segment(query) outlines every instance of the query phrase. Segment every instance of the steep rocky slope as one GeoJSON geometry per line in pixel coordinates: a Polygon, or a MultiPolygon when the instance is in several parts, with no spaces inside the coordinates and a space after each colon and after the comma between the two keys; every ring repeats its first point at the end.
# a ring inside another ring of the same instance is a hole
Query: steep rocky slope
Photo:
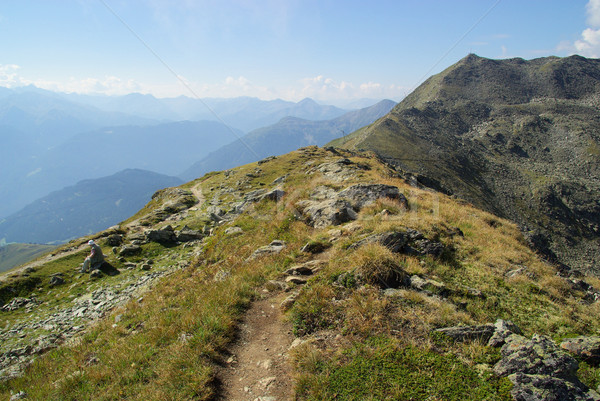
{"type": "Polygon", "coordinates": [[[372,155],[311,147],[223,172],[215,172],[177,188],[159,191],[142,211],[109,230],[70,243],[38,261],[3,275],[0,285],[0,370],[0,398],[44,400],[120,399],[143,400],[281,400],[291,395],[299,400],[429,399],[458,400],[597,400],[600,380],[597,345],[600,280],[594,277],[559,275],[554,267],[540,260],[527,246],[516,225],[447,196],[411,185],[411,178],[372,155]],[[75,271],[88,250],[85,244],[92,237],[105,249],[111,266],[90,277],[75,271]]]}
{"type": "Polygon", "coordinates": [[[340,147],[371,150],[404,169],[415,174],[422,183],[447,193],[453,193],[493,213],[513,220],[521,227],[531,243],[549,259],[572,268],[600,273],[600,151],[600,60],[574,56],[566,58],[549,57],[526,61],[521,59],[491,60],[471,54],[441,73],[430,78],[412,93],[384,118],[332,144],[340,147]]]}

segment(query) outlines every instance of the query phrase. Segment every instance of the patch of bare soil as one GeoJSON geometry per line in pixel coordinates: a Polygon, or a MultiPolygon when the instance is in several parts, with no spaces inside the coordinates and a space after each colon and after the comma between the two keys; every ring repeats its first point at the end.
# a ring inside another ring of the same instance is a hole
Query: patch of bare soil
{"type": "Polygon", "coordinates": [[[287,294],[281,293],[276,295],[266,294],[263,299],[255,301],[247,312],[245,317],[240,326],[239,338],[232,346],[230,350],[230,357],[220,373],[222,394],[220,401],[285,401],[293,399],[293,386],[291,376],[291,369],[288,363],[286,354],[293,340],[290,324],[283,321],[283,314],[279,307],[280,302],[287,294]]]}

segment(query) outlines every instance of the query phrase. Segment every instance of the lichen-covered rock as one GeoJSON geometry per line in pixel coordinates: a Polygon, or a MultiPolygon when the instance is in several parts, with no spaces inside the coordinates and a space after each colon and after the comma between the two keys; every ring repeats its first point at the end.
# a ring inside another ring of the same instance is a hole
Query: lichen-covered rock
{"type": "Polygon", "coordinates": [[[119,256],[125,257],[128,256],[133,256],[138,254],[142,252],[142,248],[138,245],[126,245],[121,248],[119,252],[119,256]]]}
{"type": "Polygon", "coordinates": [[[333,225],[338,225],[353,220],[357,219],[357,214],[348,201],[340,199],[331,199],[320,202],[310,201],[301,201],[296,205],[301,208],[303,216],[305,217],[308,224],[316,228],[321,228],[333,225]]]}
{"type": "Polygon", "coordinates": [[[189,228],[186,226],[187,227],[183,227],[180,231],[176,232],[176,240],[179,242],[187,242],[199,240],[203,239],[205,237],[204,233],[198,230],[193,230],[189,228]]]}
{"type": "Polygon", "coordinates": [[[280,189],[274,189],[262,195],[261,199],[265,199],[277,202],[278,201],[282,199],[286,192],[280,189]]]}
{"type": "Polygon", "coordinates": [[[401,202],[407,207],[408,203],[404,195],[400,193],[399,189],[397,187],[383,184],[356,184],[358,185],[353,185],[345,189],[338,194],[339,198],[350,200],[353,206],[358,209],[373,203],[378,199],[383,198],[395,199],[401,202]]]}
{"type": "Polygon", "coordinates": [[[576,372],[578,368],[578,364],[575,359],[557,346],[550,338],[535,334],[531,340],[519,335],[513,334],[506,339],[506,343],[501,350],[502,359],[494,366],[494,372],[500,376],[506,376],[516,373],[521,373],[533,375],[548,375],[576,382],[576,372]]]}
{"type": "Polygon", "coordinates": [[[269,245],[263,246],[255,250],[253,254],[251,255],[249,259],[255,259],[255,258],[271,254],[275,254],[281,252],[285,248],[286,244],[284,241],[278,240],[273,240],[269,245]]]}
{"type": "Polygon", "coordinates": [[[590,390],[578,383],[574,383],[563,379],[546,375],[534,375],[518,373],[507,376],[514,386],[511,392],[512,397],[516,401],[600,401],[600,396],[594,391],[590,390]]]}
{"type": "Polygon", "coordinates": [[[156,242],[162,244],[173,244],[177,242],[177,237],[171,225],[167,225],[167,226],[161,229],[151,230],[146,231],[145,234],[147,240],[152,242],[156,242]]]}
{"type": "Polygon", "coordinates": [[[446,286],[442,283],[431,279],[426,278],[422,278],[418,275],[414,275],[410,277],[410,286],[418,291],[422,291],[441,296],[448,296],[450,292],[446,286]]]}
{"type": "Polygon", "coordinates": [[[596,336],[590,337],[581,337],[566,339],[560,345],[560,347],[574,354],[584,360],[588,363],[597,366],[600,362],[600,337],[596,336]]]}
{"type": "Polygon", "coordinates": [[[494,325],[495,327],[495,331],[493,335],[489,340],[487,345],[494,347],[500,347],[504,345],[508,337],[513,334],[521,335],[522,333],[519,327],[510,321],[507,321],[502,319],[498,319],[494,325]]]}

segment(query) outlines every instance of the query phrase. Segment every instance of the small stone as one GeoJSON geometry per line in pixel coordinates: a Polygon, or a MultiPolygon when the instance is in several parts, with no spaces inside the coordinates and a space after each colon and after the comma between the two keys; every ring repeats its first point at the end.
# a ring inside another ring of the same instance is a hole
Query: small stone
{"type": "Polygon", "coordinates": [[[21,391],[11,396],[10,401],[14,401],[28,398],[28,394],[24,391],[21,391]]]}
{"type": "Polygon", "coordinates": [[[266,377],[258,381],[260,382],[258,383],[261,388],[266,389],[272,384],[276,381],[276,377],[266,377]]]}
{"type": "Polygon", "coordinates": [[[291,283],[299,285],[302,285],[307,283],[307,280],[303,278],[296,276],[289,276],[285,278],[286,283],[291,283]]]}

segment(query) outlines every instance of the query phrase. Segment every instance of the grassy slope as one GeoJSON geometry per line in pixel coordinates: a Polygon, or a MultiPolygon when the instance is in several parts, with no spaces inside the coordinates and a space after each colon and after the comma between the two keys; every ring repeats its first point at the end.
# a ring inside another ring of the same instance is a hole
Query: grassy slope
{"type": "Polygon", "coordinates": [[[54,246],[31,244],[8,244],[8,245],[0,247],[0,272],[3,272],[32,260],[54,248],[54,246]]]}
{"type": "MultiPolygon", "coordinates": [[[[214,399],[216,393],[215,366],[222,362],[224,348],[233,338],[238,321],[265,281],[276,277],[290,265],[309,259],[298,250],[309,240],[326,241],[333,233],[311,228],[295,217],[293,204],[307,197],[316,186],[326,184],[342,188],[357,182],[376,182],[398,186],[410,201],[408,212],[392,201],[380,201],[360,212],[360,220],[337,227],[341,236],[330,249],[330,263],[304,287],[289,314],[296,334],[307,341],[292,352],[292,362],[296,369],[297,398],[303,400],[341,399],[348,400],[383,399],[508,400],[509,381],[493,377],[488,367],[498,359],[498,351],[477,343],[449,344],[431,336],[431,329],[458,324],[488,323],[502,317],[516,322],[526,334],[541,333],[557,338],[599,332],[598,304],[586,305],[577,293],[525,246],[517,228],[509,222],[442,195],[410,187],[374,158],[348,156],[354,161],[372,166],[344,184],[330,182],[319,173],[306,174],[307,170],[323,161],[340,159],[321,149],[310,148],[285,155],[259,166],[262,172],[255,178],[246,176],[258,166],[253,164],[234,169],[231,174],[212,173],[183,187],[200,184],[208,200],[234,201],[232,193],[220,190],[232,187],[246,192],[261,187],[269,188],[273,179],[289,173],[283,188],[287,195],[279,202],[263,201],[248,209],[232,223],[245,231],[240,236],[225,235],[226,226],[217,227],[199,252],[179,247],[144,246],[146,255],[165,261],[191,258],[191,266],[167,276],[140,300],[132,301],[92,328],[79,340],[37,359],[22,378],[0,384],[0,397],[7,400],[11,391],[25,390],[35,400],[203,400],[214,399]],[[336,285],[336,280],[344,273],[351,276],[358,272],[375,275],[393,267],[443,282],[453,293],[445,300],[406,289],[401,297],[387,298],[377,286],[336,285]],[[365,234],[412,227],[455,250],[443,260],[394,254],[379,246],[367,246],[353,250],[347,247],[365,234]],[[254,249],[275,239],[285,240],[288,246],[279,254],[248,261],[254,249]],[[525,266],[528,273],[507,278],[505,272],[525,266]],[[460,227],[465,237],[446,235],[448,228],[460,227]],[[467,288],[477,288],[484,296],[470,297],[467,288]],[[387,208],[392,214],[384,218],[379,212],[387,208]],[[324,341],[313,341],[317,334],[324,341]]],[[[197,212],[191,212],[176,225],[197,228],[206,223],[201,213],[206,204],[197,212]]],[[[69,271],[77,262],[69,258],[37,271],[41,277],[57,270],[69,271]]],[[[586,367],[581,375],[590,385],[599,385],[599,370],[586,367]]],[[[85,282],[70,291],[83,291],[85,282]]],[[[600,282],[588,279],[595,287],[600,282]]]]}

